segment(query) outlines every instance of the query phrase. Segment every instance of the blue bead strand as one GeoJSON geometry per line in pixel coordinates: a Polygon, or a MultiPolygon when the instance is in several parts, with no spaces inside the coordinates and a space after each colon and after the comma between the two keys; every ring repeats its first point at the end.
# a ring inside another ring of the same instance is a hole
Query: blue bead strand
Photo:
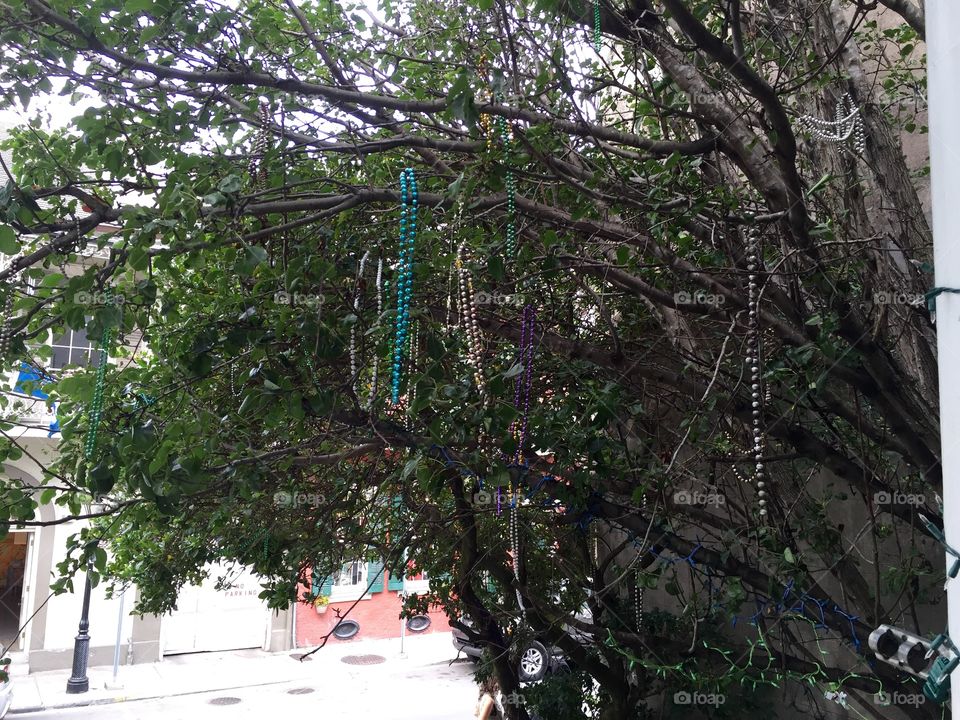
{"type": "Polygon", "coordinates": [[[400,242],[396,284],[397,292],[397,312],[395,324],[395,339],[393,357],[391,389],[391,398],[394,405],[399,402],[402,366],[409,332],[409,303],[412,292],[412,270],[416,231],[418,200],[418,193],[415,175],[412,168],[407,168],[401,173],[400,181],[401,216],[400,223],[400,242]]]}

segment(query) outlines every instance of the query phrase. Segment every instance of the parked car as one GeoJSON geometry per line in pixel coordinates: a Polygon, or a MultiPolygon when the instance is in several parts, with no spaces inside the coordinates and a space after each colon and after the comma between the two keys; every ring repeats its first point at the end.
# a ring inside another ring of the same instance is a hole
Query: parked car
{"type": "MultiPolygon", "coordinates": [[[[561,650],[554,646],[548,646],[537,640],[530,640],[523,647],[519,655],[518,679],[522,682],[538,682],[549,672],[555,672],[566,666],[566,660],[561,650]]],[[[459,628],[452,627],[452,643],[458,651],[476,660],[482,655],[483,648],[476,644],[459,628]]],[[[575,617],[586,622],[592,622],[592,613],[585,605],[575,617]]],[[[564,629],[581,643],[586,639],[582,632],[568,626],[564,629]]],[[[469,616],[461,616],[459,620],[465,626],[472,629],[475,625],[469,616]]]]}

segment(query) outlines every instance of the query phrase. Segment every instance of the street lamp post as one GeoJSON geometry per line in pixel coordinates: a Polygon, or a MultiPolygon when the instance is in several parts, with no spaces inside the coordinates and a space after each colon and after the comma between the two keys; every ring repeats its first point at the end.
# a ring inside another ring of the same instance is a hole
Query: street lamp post
{"type": "Polygon", "coordinates": [[[83,693],[89,691],[89,680],[87,676],[87,669],[89,652],[90,636],[88,632],[89,628],[89,610],[91,590],[91,573],[93,566],[92,556],[88,561],[81,615],[78,632],[76,637],[73,657],[72,674],[67,682],[66,691],[69,694],[83,693]]]}

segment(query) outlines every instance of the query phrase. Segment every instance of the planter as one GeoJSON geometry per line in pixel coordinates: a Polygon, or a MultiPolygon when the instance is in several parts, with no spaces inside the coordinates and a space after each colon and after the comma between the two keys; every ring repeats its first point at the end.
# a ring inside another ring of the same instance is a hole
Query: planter
{"type": "Polygon", "coordinates": [[[328,605],[316,605],[315,608],[318,615],[321,615],[328,611],[328,605]]]}

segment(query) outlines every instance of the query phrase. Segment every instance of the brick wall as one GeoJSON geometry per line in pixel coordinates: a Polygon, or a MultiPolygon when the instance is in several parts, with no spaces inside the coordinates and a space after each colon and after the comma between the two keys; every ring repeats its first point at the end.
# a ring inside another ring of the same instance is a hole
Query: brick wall
{"type": "MultiPolygon", "coordinates": [[[[399,637],[401,630],[400,615],[401,603],[396,590],[392,591],[386,589],[388,584],[386,572],[382,591],[371,594],[370,599],[361,600],[349,615],[349,619],[354,620],[360,624],[359,633],[349,640],[340,640],[332,636],[328,643],[358,642],[367,639],[378,639],[399,637]]],[[[298,603],[296,607],[297,647],[306,647],[318,644],[324,636],[336,625],[338,618],[336,610],[344,614],[353,602],[331,602],[326,612],[320,616],[311,604],[298,603]]],[[[444,612],[432,610],[429,614],[431,626],[421,633],[413,633],[407,630],[408,635],[450,631],[450,627],[444,612]]]]}

